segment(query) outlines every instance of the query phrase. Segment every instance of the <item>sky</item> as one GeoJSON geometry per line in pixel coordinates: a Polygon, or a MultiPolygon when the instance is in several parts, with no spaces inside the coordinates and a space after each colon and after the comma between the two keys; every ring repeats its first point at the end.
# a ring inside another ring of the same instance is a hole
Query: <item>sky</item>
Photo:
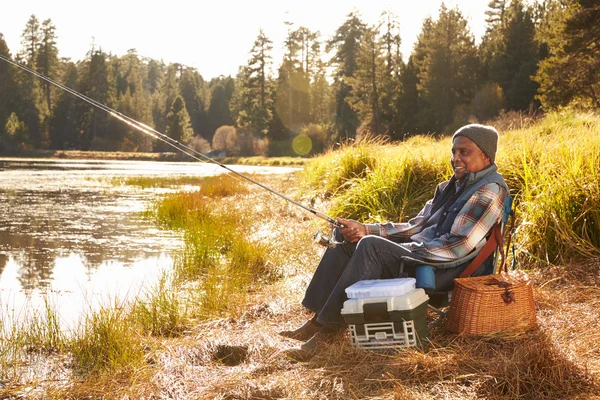
{"type": "MultiPolygon", "coordinates": [[[[293,22],[295,27],[303,26],[320,33],[323,42],[331,38],[350,12],[357,11],[365,24],[376,24],[383,10],[391,10],[399,20],[403,57],[409,56],[426,17],[437,19],[442,0],[295,0],[216,0],[208,1],[172,0],[160,2],[133,0],[107,0],[92,2],[77,0],[18,0],[11,3],[0,15],[0,30],[13,56],[22,48],[21,35],[30,16],[34,13],[40,22],[50,18],[56,28],[59,57],[67,57],[74,61],[82,60],[94,44],[105,52],[120,56],[126,54],[129,49],[136,49],[138,55],[164,61],[166,64],[176,62],[196,68],[206,81],[223,74],[235,76],[240,65],[247,64],[250,50],[261,28],[269,39],[273,41],[273,59],[275,69],[284,55],[283,44],[288,29],[284,21],[293,22]]],[[[485,30],[485,13],[488,0],[445,0],[448,9],[457,7],[469,23],[470,29],[478,43],[485,30]]]]}

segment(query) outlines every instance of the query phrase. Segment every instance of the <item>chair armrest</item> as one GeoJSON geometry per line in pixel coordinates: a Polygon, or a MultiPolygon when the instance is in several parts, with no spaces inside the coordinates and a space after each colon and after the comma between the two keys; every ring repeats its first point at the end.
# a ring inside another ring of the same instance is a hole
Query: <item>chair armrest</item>
{"type": "Polygon", "coordinates": [[[444,268],[452,268],[463,264],[469,261],[475,257],[479,253],[486,243],[486,238],[482,239],[470,253],[463,257],[454,260],[444,261],[438,261],[422,259],[418,259],[408,256],[401,257],[402,264],[407,263],[413,265],[428,265],[443,269],[444,268]]]}

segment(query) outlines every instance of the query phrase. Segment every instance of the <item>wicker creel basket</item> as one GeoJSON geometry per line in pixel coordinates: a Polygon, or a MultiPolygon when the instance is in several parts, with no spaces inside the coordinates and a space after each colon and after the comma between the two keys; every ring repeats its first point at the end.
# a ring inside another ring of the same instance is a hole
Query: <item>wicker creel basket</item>
{"type": "Polygon", "coordinates": [[[536,326],[535,302],[533,296],[533,287],[528,275],[521,271],[510,271],[512,272],[469,278],[456,278],[449,311],[445,324],[449,331],[466,335],[484,335],[498,333],[516,333],[528,331],[536,326]]]}

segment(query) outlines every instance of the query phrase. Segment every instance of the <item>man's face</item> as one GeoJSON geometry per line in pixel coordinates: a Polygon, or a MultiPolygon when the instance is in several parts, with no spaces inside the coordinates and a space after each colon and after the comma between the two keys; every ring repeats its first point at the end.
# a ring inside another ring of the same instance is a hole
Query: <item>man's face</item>
{"type": "Polygon", "coordinates": [[[457,136],[453,141],[451,162],[456,179],[459,180],[464,179],[468,172],[477,172],[482,170],[491,164],[490,160],[474,142],[463,136],[457,136]]]}

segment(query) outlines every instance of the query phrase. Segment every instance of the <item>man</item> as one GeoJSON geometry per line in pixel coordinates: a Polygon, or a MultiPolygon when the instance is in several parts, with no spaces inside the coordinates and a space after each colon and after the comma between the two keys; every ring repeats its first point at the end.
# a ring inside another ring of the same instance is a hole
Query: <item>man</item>
{"type": "MultiPolygon", "coordinates": [[[[315,313],[313,318],[296,330],[279,332],[282,336],[307,341],[300,348],[304,353],[312,354],[317,346],[345,328],[341,310],[346,299],[345,289],[359,280],[397,278],[400,272],[401,257],[408,256],[421,260],[448,261],[467,256],[502,217],[505,198],[508,193],[508,188],[501,175],[497,173],[495,161],[499,133],[492,127],[472,123],[457,130],[452,138],[452,155],[450,161],[454,171],[452,178],[438,185],[433,198],[424,207],[416,217],[405,223],[363,224],[353,220],[337,218],[344,227],[337,231],[338,240],[344,239],[346,243],[326,250],[307,289],[302,304],[315,313]]],[[[412,275],[415,271],[407,271],[412,275]]]]}

